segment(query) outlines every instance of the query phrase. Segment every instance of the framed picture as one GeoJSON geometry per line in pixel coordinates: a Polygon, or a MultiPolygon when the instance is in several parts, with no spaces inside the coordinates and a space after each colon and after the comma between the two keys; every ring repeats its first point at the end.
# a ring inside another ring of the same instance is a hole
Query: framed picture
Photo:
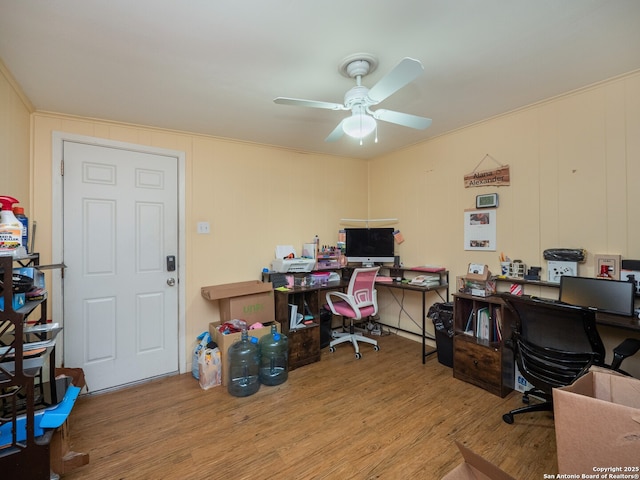
{"type": "Polygon", "coordinates": [[[620,275],[621,255],[595,254],[594,257],[594,275],[599,278],[605,278],[617,280],[620,280],[620,275]]]}

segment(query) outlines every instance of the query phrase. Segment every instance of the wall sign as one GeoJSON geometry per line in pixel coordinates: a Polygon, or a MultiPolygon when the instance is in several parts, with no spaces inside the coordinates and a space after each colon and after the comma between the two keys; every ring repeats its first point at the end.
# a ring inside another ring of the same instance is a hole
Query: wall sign
{"type": "Polygon", "coordinates": [[[503,186],[510,185],[510,168],[507,164],[496,169],[479,171],[474,171],[464,176],[464,182],[465,188],[488,186],[503,186]]]}
{"type": "Polygon", "coordinates": [[[472,172],[464,176],[464,182],[465,188],[473,187],[492,186],[503,186],[510,185],[510,167],[507,165],[503,165],[490,155],[486,154],[473,170],[472,172]],[[489,170],[477,170],[488,157],[500,167],[489,170]]]}

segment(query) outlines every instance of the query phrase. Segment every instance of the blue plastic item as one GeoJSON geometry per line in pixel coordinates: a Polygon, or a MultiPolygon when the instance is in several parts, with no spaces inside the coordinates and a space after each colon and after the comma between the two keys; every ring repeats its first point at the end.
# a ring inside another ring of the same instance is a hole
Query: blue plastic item
{"type": "MultiPolygon", "coordinates": [[[[79,387],[69,386],[64,397],[60,403],[53,407],[36,412],[34,416],[34,437],[40,437],[45,433],[44,429],[54,429],[59,427],[66,421],[81,390],[79,387]]],[[[13,423],[9,422],[0,426],[0,445],[12,444],[12,431],[13,423]]],[[[26,441],[26,415],[21,415],[16,420],[16,441],[21,442],[26,441]]]]}

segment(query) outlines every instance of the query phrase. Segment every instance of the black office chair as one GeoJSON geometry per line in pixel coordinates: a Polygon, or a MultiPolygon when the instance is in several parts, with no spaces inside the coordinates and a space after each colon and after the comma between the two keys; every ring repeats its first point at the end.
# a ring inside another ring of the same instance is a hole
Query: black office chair
{"type": "Polygon", "coordinates": [[[501,294],[507,306],[514,314],[517,321],[513,328],[513,336],[506,344],[513,349],[518,367],[522,375],[534,387],[523,394],[523,402],[529,405],[511,411],[503,415],[503,419],[506,423],[513,424],[515,414],[537,411],[553,411],[552,396],[553,388],[567,386],[587,372],[592,365],[613,369],[623,373],[619,366],[625,358],[636,353],[640,347],[640,340],[628,339],[614,349],[614,360],[611,365],[605,365],[605,348],[596,327],[595,312],[590,309],[530,297],[501,294]],[[529,404],[531,395],[542,399],[542,403],[529,404]]]}

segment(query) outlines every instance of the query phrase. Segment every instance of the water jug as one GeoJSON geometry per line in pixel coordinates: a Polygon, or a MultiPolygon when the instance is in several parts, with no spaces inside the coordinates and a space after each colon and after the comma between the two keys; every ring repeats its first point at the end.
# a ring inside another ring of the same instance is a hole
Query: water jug
{"type": "Polygon", "coordinates": [[[251,395],[258,391],[260,387],[259,378],[259,363],[260,361],[258,339],[254,337],[249,337],[246,329],[242,329],[241,340],[230,346],[228,351],[229,367],[229,373],[228,392],[232,395],[238,397],[243,397],[251,395]]]}
{"type": "Polygon", "coordinates": [[[259,378],[261,383],[265,385],[272,386],[278,385],[286,381],[288,377],[288,340],[286,336],[278,332],[276,325],[272,325],[270,334],[266,335],[261,338],[259,343],[260,349],[260,363],[259,378]]]}

